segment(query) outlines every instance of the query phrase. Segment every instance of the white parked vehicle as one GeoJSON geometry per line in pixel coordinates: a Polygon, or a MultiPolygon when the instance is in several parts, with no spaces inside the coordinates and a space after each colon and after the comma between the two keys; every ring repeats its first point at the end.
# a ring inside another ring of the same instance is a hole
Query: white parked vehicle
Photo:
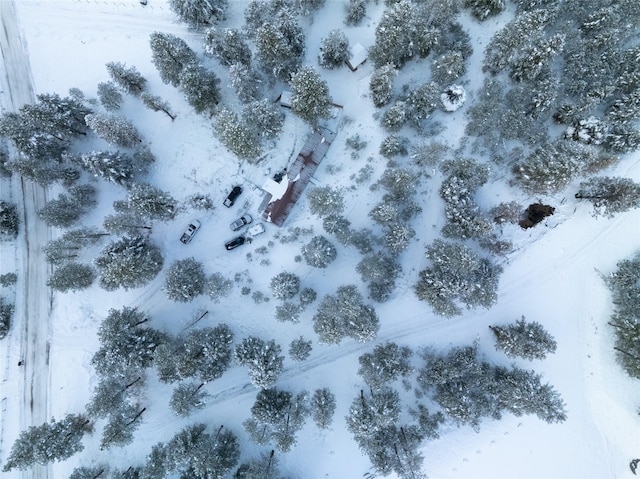
{"type": "Polygon", "coordinates": [[[263,224],[262,223],[258,223],[247,230],[246,235],[250,238],[254,237],[263,233],[264,233],[265,229],[263,224]]]}
{"type": "Polygon", "coordinates": [[[251,216],[247,214],[245,214],[230,224],[230,227],[232,231],[236,231],[249,224],[252,223],[253,220],[251,216]]]}
{"type": "Polygon", "coordinates": [[[194,219],[188,226],[181,236],[180,241],[184,244],[188,244],[192,239],[195,234],[201,226],[200,222],[194,219]]]}

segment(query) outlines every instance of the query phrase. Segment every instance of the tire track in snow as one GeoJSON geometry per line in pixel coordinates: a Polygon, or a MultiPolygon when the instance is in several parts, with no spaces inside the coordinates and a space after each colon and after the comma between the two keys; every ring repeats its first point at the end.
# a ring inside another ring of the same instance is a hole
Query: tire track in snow
{"type": "MultiPolygon", "coordinates": [[[[46,199],[44,189],[37,184],[19,179],[13,175],[22,196],[22,221],[24,242],[22,255],[21,282],[24,286],[23,290],[17,292],[16,307],[14,319],[19,326],[20,336],[20,358],[23,362],[18,406],[12,400],[3,413],[19,416],[19,425],[21,430],[47,421],[49,417],[49,336],[51,309],[51,293],[46,284],[48,267],[38,254],[50,237],[50,230],[43,222],[37,219],[35,212],[43,206],[46,199]],[[18,407],[19,411],[10,411],[18,407]]],[[[0,49],[3,61],[2,93],[3,107],[9,111],[17,111],[21,106],[34,102],[33,84],[26,46],[21,37],[14,1],[0,1],[0,17],[2,24],[2,34],[0,38],[0,49]]],[[[22,479],[48,479],[50,467],[36,466],[29,470],[19,472],[22,479]]]]}

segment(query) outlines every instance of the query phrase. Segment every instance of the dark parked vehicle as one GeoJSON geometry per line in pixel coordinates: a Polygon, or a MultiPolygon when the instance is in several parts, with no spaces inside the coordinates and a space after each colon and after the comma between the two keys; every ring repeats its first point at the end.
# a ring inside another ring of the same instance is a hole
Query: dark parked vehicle
{"type": "Polygon", "coordinates": [[[240,229],[244,226],[249,224],[252,223],[253,219],[250,215],[246,214],[236,220],[230,224],[231,230],[236,231],[240,229]]]}
{"type": "Polygon", "coordinates": [[[191,240],[197,231],[200,227],[201,226],[199,221],[195,220],[193,222],[189,224],[185,231],[183,233],[180,238],[180,241],[184,244],[188,244],[191,240]]]}
{"type": "Polygon", "coordinates": [[[239,246],[243,245],[246,241],[246,240],[245,236],[239,236],[226,243],[225,242],[225,247],[227,250],[231,250],[236,248],[239,246]]]}
{"type": "Polygon", "coordinates": [[[225,207],[232,207],[236,200],[242,192],[242,188],[239,186],[234,186],[233,188],[223,203],[225,207]]]}

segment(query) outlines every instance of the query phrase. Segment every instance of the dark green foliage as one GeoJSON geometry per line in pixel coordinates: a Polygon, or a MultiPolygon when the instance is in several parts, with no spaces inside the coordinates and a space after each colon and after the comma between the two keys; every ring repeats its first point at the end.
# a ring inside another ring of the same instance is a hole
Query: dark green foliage
{"type": "Polygon", "coordinates": [[[525,322],[524,317],[514,323],[503,326],[489,326],[496,337],[496,349],[503,351],[509,357],[521,357],[529,360],[538,359],[544,359],[548,353],[554,353],[557,347],[557,344],[553,337],[544,328],[540,323],[535,322],[525,322]]]}
{"type": "Polygon", "coordinates": [[[206,384],[202,383],[198,384],[193,382],[178,385],[174,390],[170,399],[169,406],[176,415],[185,417],[190,415],[193,410],[198,409],[202,409],[205,405],[204,401],[209,395],[206,391],[201,388],[206,384]]]}
{"type": "Polygon", "coordinates": [[[273,16],[266,18],[264,22],[256,25],[255,36],[256,56],[264,72],[271,77],[283,81],[288,81],[291,75],[300,67],[305,50],[305,39],[304,32],[293,15],[285,7],[276,11],[273,16]]]}
{"type": "Polygon", "coordinates": [[[421,271],[419,275],[419,281],[415,286],[415,292],[419,299],[429,303],[437,314],[447,316],[453,316],[461,314],[460,308],[457,304],[458,300],[468,308],[480,306],[488,308],[496,302],[498,282],[502,268],[479,256],[463,245],[436,239],[427,249],[426,257],[431,261],[432,266],[421,271]]]}
{"type": "Polygon", "coordinates": [[[285,300],[293,298],[300,290],[300,278],[295,274],[287,272],[282,272],[272,278],[270,284],[270,288],[274,298],[277,299],[285,300]]]}
{"type": "Polygon", "coordinates": [[[326,429],[331,425],[336,407],[335,395],[331,392],[329,388],[322,388],[315,391],[311,398],[310,405],[310,410],[312,418],[317,426],[322,429],[326,429]]]}
{"type": "Polygon", "coordinates": [[[388,64],[386,65],[382,65],[375,69],[371,76],[370,83],[369,85],[373,103],[377,107],[381,107],[387,104],[391,101],[393,92],[393,82],[397,72],[393,65],[388,64]]]}
{"type": "Polygon", "coordinates": [[[143,93],[146,88],[147,81],[134,66],[127,68],[126,65],[118,62],[110,62],[106,64],[107,70],[113,81],[122,89],[127,93],[136,96],[138,96],[143,93]]]}
{"type": "Polygon", "coordinates": [[[330,114],[331,99],[327,83],[314,68],[303,66],[291,75],[289,83],[291,90],[291,110],[301,118],[308,123],[315,126],[320,119],[328,118],[330,114]]]}
{"type": "Polygon", "coordinates": [[[194,109],[197,113],[201,113],[213,110],[220,100],[220,93],[219,86],[220,80],[213,71],[205,69],[202,65],[195,63],[190,63],[183,68],[179,75],[180,88],[184,94],[187,101],[194,109]]]}
{"type": "Polygon", "coordinates": [[[640,378],[640,254],[636,254],[632,258],[618,262],[616,271],[607,275],[604,279],[612,292],[614,308],[614,312],[609,323],[614,328],[616,357],[628,375],[634,378],[640,378]]]}
{"type": "Polygon", "coordinates": [[[333,244],[327,240],[324,236],[319,235],[313,237],[309,243],[305,244],[302,248],[302,255],[308,265],[319,268],[325,268],[337,258],[337,251],[333,244]]]}
{"type": "Polygon", "coordinates": [[[309,356],[312,350],[312,340],[306,340],[301,335],[300,337],[291,341],[289,348],[289,355],[293,360],[298,361],[302,361],[306,360],[309,356]]]}
{"type": "Polygon", "coordinates": [[[59,292],[76,291],[88,288],[93,282],[97,275],[95,269],[89,265],[73,262],[68,262],[56,268],[47,282],[47,286],[59,292]]]}
{"type": "Polygon", "coordinates": [[[142,140],[140,134],[133,124],[128,120],[122,117],[107,113],[86,114],[85,121],[87,126],[93,130],[96,135],[110,144],[127,148],[132,148],[138,146],[142,140]]]}
{"type": "Polygon", "coordinates": [[[26,431],[22,431],[14,443],[2,471],[6,472],[16,469],[24,470],[34,465],[45,465],[51,462],[65,460],[83,449],[81,441],[85,433],[92,432],[92,426],[89,420],[83,415],[68,414],[62,421],[53,420],[49,423],[45,423],[39,426],[31,426],[26,431]]]}
{"type": "Polygon", "coordinates": [[[399,346],[391,341],[381,345],[377,345],[374,349],[372,353],[365,353],[359,357],[359,361],[360,365],[358,373],[374,391],[401,377],[405,377],[409,375],[413,372],[413,368],[410,363],[413,353],[409,347],[403,346],[399,346]]]}
{"type": "Polygon", "coordinates": [[[11,320],[13,313],[14,309],[14,305],[8,302],[0,295],[0,340],[6,337],[10,329],[11,325],[11,320]]]}
{"type": "Polygon", "coordinates": [[[318,57],[318,62],[321,67],[331,69],[343,66],[350,56],[349,45],[349,41],[345,33],[338,29],[335,29],[329,32],[328,36],[322,39],[320,45],[320,51],[318,57]]]}
{"type": "Polygon", "coordinates": [[[167,268],[165,279],[164,291],[168,298],[174,301],[187,303],[191,301],[204,292],[206,281],[206,277],[203,264],[192,257],[181,260],[177,260],[167,268]]]}
{"type": "Polygon", "coordinates": [[[135,374],[150,366],[154,356],[155,349],[167,340],[166,335],[152,328],[142,326],[149,321],[149,317],[135,308],[125,307],[121,310],[111,309],[98,330],[98,335],[101,347],[94,355],[91,362],[98,374],[105,376],[112,375],[124,377],[131,374],[135,374]]]}
{"type": "Polygon", "coordinates": [[[161,190],[155,186],[148,183],[136,182],[128,183],[127,196],[127,205],[129,210],[143,217],[152,219],[167,220],[173,218],[177,204],[176,200],[168,193],[161,190]]]}
{"type": "Polygon", "coordinates": [[[183,69],[188,65],[197,62],[197,58],[195,53],[184,40],[174,35],[157,32],[153,32],[150,36],[150,45],[152,53],[152,60],[163,82],[178,87],[180,84],[180,75],[183,69]]]}
{"type": "Polygon", "coordinates": [[[578,192],[575,195],[576,198],[589,200],[594,206],[594,216],[603,215],[607,217],[612,217],[617,213],[628,211],[630,209],[640,207],[640,185],[629,178],[613,177],[597,177],[580,183],[578,192]]]}
{"type": "Polygon", "coordinates": [[[141,236],[124,237],[111,243],[103,249],[95,261],[100,273],[99,283],[102,288],[112,291],[121,287],[125,289],[140,287],[146,284],[154,278],[162,268],[163,258],[159,248],[149,243],[141,236]]]}
{"type": "Polygon", "coordinates": [[[357,272],[360,273],[363,282],[367,283],[370,298],[378,302],[384,302],[389,298],[395,286],[395,281],[401,271],[401,266],[398,261],[392,257],[381,252],[377,252],[366,256],[360,261],[356,267],[357,272]]]}
{"type": "Polygon", "coordinates": [[[204,53],[219,60],[221,64],[228,66],[235,64],[241,64],[249,66],[251,62],[251,51],[242,34],[239,30],[231,28],[225,28],[211,27],[205,31],[203,42],[204,53]]]}
{"type": "Polygon", "coordinates": [[[38,211],[38,217],[49,225],[60,227],[68,227],[75,223],[79,218],[83,211],[81,204],[73,198],[61,193],[58,198],[47,202],[44,207],[38,211]]]}
{"type": "Polygon", "coordinates": [[[19,222],[18,213],[16,204],[5,201],[0,201],[0,234],[11,236],[16,236],[18,232],[19,222]]]}
{"type": "Polygon", "coordinates": [[[465,0],[465,7],[470,8],[473,15],[481,21],[485,20],[489,17],[497,15],[503,11],[505,7],[505,0],[465,0]]]}
{"type": "Polygon", "coordinates": [[[330,216],[333,217],[341,214],[344,209],[344,200],[342,192],[340,190],[327,186],[309,188],[307,195],[309,203],[309,208],[311,213],[323,218],[330,216]]]}
{"type": "Polygon", "coordinates": [[[237,345],[234,351],[234,356],[239,365],[249,367],[249,374],[251,381],[256,387],[265,388],[272,386],[276,381],[279,375],[284,369],[283,364],[284,356],[280,356],[281,348],[273,339],[267,342],[257,337],[248,337],[243,339],[241,343],[237,345]]]}
{"type": "Polygon", "coordinates": [[[169,6],[173,12],[177,15],[180,20],[186,23],[191,27],[196,29],[204,25],[209,25],[212,21],[224,19],[226,9],[228,5],[228,0],[169,0],[169,6]]]}
{"type": "Polygon", "coordinates": [[[287,453],[296,442],[296,434],[303,426],[309,411],[307,405],[307,395],[304,391],[294,396],[292,393],[274,388],[260,390],[256,396],[256,400],[251,409],[252,417],[243,423],[246,430],[253,441],[259,444],[274,442],[280,451],[287,453]]]}
{"type": "Polygon", "coordinates": [[[336,344],[346,337],[350,337],[362,343],[374,339],[379,328],[379,319],[374,309],[363,302],[363,298],[354,285],[346,285],[338,288],[335,295],[327,295],[323,298],[313,319],[314,325],[314,330],[318,335],[321,342],[332,344],[336,344]]]}
{"type": "Polygon", "coordinates": [[[123,101],[123,97],[121,93],[113,82],[99,82],[97,88],[97,94],[100,101],[104,108],[109,111],[114,111],[119,109],[123,101]]]}

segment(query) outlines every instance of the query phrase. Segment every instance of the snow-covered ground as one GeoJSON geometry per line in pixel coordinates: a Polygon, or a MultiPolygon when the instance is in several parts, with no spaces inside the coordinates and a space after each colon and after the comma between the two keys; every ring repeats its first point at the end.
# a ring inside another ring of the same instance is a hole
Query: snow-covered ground
{"type": "MultiPolygon", "coordinates": [[[[507,416],[499,422],[484,420],[479,434],[468,428],[446,430],[424,447],[425,471],[431,478],[584,478],[627,477],[629,460],[640,455],[638,401],[640,386],[626,377],[613,361],[611,331],[605,326],[612,309],[609,293],[598,274],[614,271],[616,262],[640,249],[640,210],[622,214],[612,219],[592,218],[589,205],[576,202],[571,195],[543,199],[558,205],[557,215],[532,230],[509,229],[507,235],[518,248],[505,259],[497,305],[489,310],[475,310],[453,319],[439,318],[411,291],[419,270],[425,266],[424,247],[437,237],[444,218],[436,189],[425,179],[418,190],[425,199],[424,213],[416,222],[417,237],[401,258],[404,272],[390,301],[376,307],[382,324],[375,344],[390,340],[409,347],[466,345],[477,339],[488,361],[508,365],[510,361],[495,352],[488,325],[509,322],[522,317],[542,323],[558,342],[558,353],[532,365],[522,361],[517,365],[538,370],[562,395],[567,405],[567,422],[551,425],[532,417],[507,416]]],[[[207,324],[229,323],[239,339],[250,334],[278,341],[285,350],[290,340],[301,335],[315,341],[310,359],[299,364],[287,359],[278,386],[294,391],[331,387],[339,404],[331,429],[322,433],[308,421],[291,453],[279,455],[285,477],[312,479],[349,479],[362,477],[371,467],[347,431],[343,419],[352,400],[364,385],[356,374],[358,356],[373,346],[344,340],[339,346],[317,345],[311,326],[311,310],[306,310],[299,325],[280,324],[273,317],[276,301],[257,304],[236,285],[232,296],[215,305],[202,296],[186,306],[168,301],[162,291],[163,272],[146,288],[109,294],[95,286],[79,293],[55,294],[51,303],[44,283],[45,261],[37,257],[49,234],[32,212],[43,199],[31,200],[37,189],[27,184],[13,186],[14,199],[24,190],[25,227],[19,238],[16,266],[28,281],[19,282],[15,322],[11,335],[0,343],[2,426],[0,463],[4,463],[13,442],[23,427],[84,409],[96,380],[89,361],[98,347],[96,329],[111,307],[135,306],[151,315],[153,326],[175,333],[187,326],[197,309],[208,310],[207,324]],[[24,369],[15,365],[25,358],[24,369]]],[[[307,127],[288,113],[283,136],[263,166],[238,169],[236,160],[212,138],[208,119],[194,115],[175,88],[162,84],[151,62],[148,37],[154,30],[181,35],[199,52],[199,36],[177,22],[164,0],[152,0],[144,7],[136,0],[17,1],[17,24],[8,21],[13,2],[0,1],[0,12],[5,28],[18,28],[26,43],[35,93],[65,93],[73,86],[94,98],[97,82],[109,80],[104,64],[114,60],[133,65],[148,79],[150,91],[168,100],[177,116],[176,121],[143,108],[138,100],[127,98],[121,113],[133,120],[159,159],[148,179],[181,201],[194,192],[209,192],[218,206],[232,185],[242,180],[261,185],[266,167],[281,168],[303,144],[307,127]]],[[[247,272],[239,284],[268,295],[269,278],[282,271],[294,272],[321,296],[346,283],[361,284],[354,270],[359,254],[339,245],[338,259],[325,272],[294,261],[301,242],[282,244],[273,238],[279,230],[271,225],[252,245],[227,253],[221,245],[233,236],[227,225],[245,210],[257,218],[258,192],[248,190],[232,210],[219,207],[207,215],[185,208],[171,223],[154,225],[153,241],[162,247],[166,265],[191,255],[204,263],[207,274],[247,272]],[[188,222],[197,217],[204,224],[187,248],[176,240],[188,222]],[[254,251],[267,245],[267,256],[254,251]]],[[[365,166],[369,155],[375,156],[384,134],[373,118],[374,110],[367,96],[371,64],[356,70],[323,71],[335,102],[344,105],[345,124],[315,177],[320,184],[350,185],[349,176],[365,166]],[[354,161],[343,140],[357,133],[369,144],[354,161]]],[[[85,450],[68,461],[35,471],[34,477],[66,478],[75,466],[104,462],[115,466],[141,463],[153,443],[167,439],[186,424],[166,408],[170,388],[149,375],[145,419],[130,447],[99,451],[99,434],[85,438],[85,450]]],[[[205,409],[192,416],[187,423],[225,424],[245,439],[241,424],[248,416],[256,391],[243,368],[234,368],[206,387],[211,396],[205,409]]],[[[307,62],[314,65],[318,42],[331,29],[342,25],[344,2],[330,1],[307,31],[307,62]]],[[[368,186],[347,195],[346,215],[357,229],[369,225],[367,213],[378,201],[368,186]]],[[[474,49],[470,72],[479,72],[482,52],[491,34],[508,19],[508,13],[482,25],[466,18],[474,49]]],[[[372,45],[375,21],[384,5],[369,5],[369,20],[349,30],[350,42],[372,45]]],[[[101,184],[100,206],[84,223],[99,226],[112,201],[124,197],[121,188],[101,184]]],[[[441,118],[447,129],[442,139],[455,146],[463,133],[463,111],[441,118]]],[[[304,199],[291,214],[287,226],[313,227],[315,234],[323,231],[319,222],[308,214],[304,199]]],[[[640,154],[635,153],[607,172],[640,181],[640,154]]],[[[483,206],[489,207],[518,195],[505,187],[482,192],[483,206]]],[[[28,101],[29,90],[17,96],[3,84],[3,109],[28,101]]],[[[470,102],[482,79],[470,73],[466,87],[470,102]]],[[[245,2],[233,2],[230,17],[240,20],[245,2]]],[[[26,87],[24,76],[9,78],[9,83],[26,87]]],[[[384,166],[373,162],[375,180],[384,166]]],[[[223,96],[232,97],[223,77],[223,96]]],[[[2,251],[3,273],[9,255],[2,251]]],[[[246,440],[245,451],[248,456],[253,446],[246,440]]],[[[29,66],[15,59],[13,67],[29,66]]],[[[425,67],[419,61],[406,68],[425,67]]],[[[17,477],[13,471],[0,477],[17,477]]],[[[12,71],[5,58],[5,72],[12,71]]]]}

